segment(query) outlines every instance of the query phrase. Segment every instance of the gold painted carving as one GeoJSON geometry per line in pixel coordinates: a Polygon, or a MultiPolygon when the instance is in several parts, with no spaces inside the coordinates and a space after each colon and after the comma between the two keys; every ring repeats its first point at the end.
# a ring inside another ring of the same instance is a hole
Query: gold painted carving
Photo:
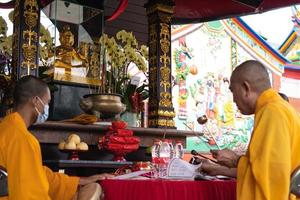
{"type": "Polygon", "coordinates": [[[30,29],[36,26],[37,25],[38,15],[38,5],[36,0],[26,0],[24,4],[24,13],[25,21],[26,25],[30,27],[30,29]]]}
{"type": "Polygon", "coordinates": [[[91,73],[91,77],[94,78],[96,78],[100,76],[100,52],[98,48],[97,49],[97,45],[94,45],[94,49],[92,55],[91,54],[90,65],[90,69],[89,69],[91,73]]]}
{"type": "MultiPolygon", "coordinates": [[[[157,95],[157,59],[156,55],[157,51],[157,35],[155,27],[156,27],[155,24],[150,24],[149,29],[149,38],[150,36],[149,47],[150,51],[149,52],[149,82],[150,90],[152,95],[150,96],[149,107],[154,109],[158,106],[157,95]]],[[[150,112],[149,116],[152,116],[150,112]]]]}
{"type": "Polygon", "coordinates": [[[151,48],[152,52],[154,50],[156,53],[156,47],[157,37],[156,28],[155,30],[156,25],[155,24],[151,24],[149,28],[149,34],[150,32],[149,36],[150,38],[149,42],[149,46],[151,46],[152,50],[151,48]]]}
{"type": "Polygon", "coordinates": [[[36,69],[37,65],[36,66],[37,39],[37,34],[38,33],[33,30],[37,25],[38,17],[38,12],[39,10],[38,5],[36,0],[25,0],[24,5],[24,11],[25,23],[27,26],[23,32],[23,43],[22,47],[24,60],[21,64],[22,69],[23,68],[27,68],[27,75],[29,75],[32,69],[36,69]]]}
{"type": "Polygon", "coordinates": [[[170,30],[168,26],[168,24],[162,23],[160,23],[161,28],[160,33],[160,44],[163,54],[160,58],[160,62],[162,63],[162,67],[160,68],[161,80],[160,85],[163,89],[163,92],[160,93],[161,100],[160,101],[160,105],[166,107],[172,107],[171,95],[168,94],[171,94],[167,91],[170,91],[171,86],[170,79],[171,74],[170,65],[170,56],[168,56],[168,55],[170,51],[170,30]]]}
{"type": "Polygon", "coordinates": [[[166,93],[171,86],[170,79],[169,75],[170,77],[170,69],[167,67],[161,67],[160,69],[162,81],[160,83],[160,87],[161,85],[164,89],[164,93],[165,91],[166,93]]]}
{"type": "Polygon", "coordinates": [[[157,4],[147,8],[148,21],[149,25],[149,85],[151,93],[149,101],[149,108],[151,108],[149,111],[149,127],[163,127],[174,128],[175,126],[173,119],[175,115],[172,104],[171,89],[171,59],[170,55],[171,49],[171,33],[170,24],[173,12],[173,6],[157,4]]]}
{"type": "Polygon", "coordinates": [[[16,20],[18,20],[18,18],[17,18],[19,15],[19,6],[20,0],[16,0],[15,3],[15,7],[13,8],[15,8],[13,13],[14,17],[12,18],[15,20],[13,20],[15,24],[16,20]]]}
{"type": "Polygon", "coordinates": [[[152,127],[157,125],[157,120],[156,119],[153,119],[149,120],[149,126],[153,126],[152,127]]]}
{"type": "Polygon", "coordinates": [[[160,12],[159,11],[158,16],[161,22],[168,24],[170,24],[171,23],[172,15],[167,14],[162,12],[160,12]]]}
{"type": "Polygon", "coordinates": [[[174,6],[159,4],[157,4],[147,9],[147,15],[151,14],[158,11],[164,12],[169,14],[173,14],[174,12],[174,6]]]}
{"type": "Polygon", "coordinates": [[[158,115],[164,117],[170,117],[171,118],[175,117],[175,112],[171,111],[158,110],[158,115]]]}
{"type": "Polygon", "coordinates": [[[173,120],[163,119],[159,119],[158,122],[158,126],[167,127],[175,127],[175,122],[173,120]]]}
{"type": "Polygon", "coordinates": [[[161,99],[159,103],[159,106],[168,107],[168,108],[170,107],[172,108],[171,94],[168,92],[161,92],[160,95],[161,99]]]}
{"type": "Polygon", "coordinates": [[[154,111],[149,112],[149,115],[153,116],[157,116],[158,114],[157,110],[152,110],[154,111]]]}
{"type": "Polygon", "coordinates": [[[173,120],[165,119],[161,119],[155,120],[157,119],[153,119],[149,120],[149,126],[156,127],[154,126],[167,127],[171,128],[175,127],[175,122],[173,120]]]}

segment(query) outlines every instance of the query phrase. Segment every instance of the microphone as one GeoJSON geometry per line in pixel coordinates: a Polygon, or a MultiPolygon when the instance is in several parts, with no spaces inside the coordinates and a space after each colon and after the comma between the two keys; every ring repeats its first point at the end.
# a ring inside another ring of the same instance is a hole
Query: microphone
{"type": "Polygon", "coordinates": [[[199,153],[195,150],[193,150],[192,149],[191,154],[195,156],[199,156],[205,159],[209,160],[214,163],[219,164],[218,162],[210,158],[199,153]]]}

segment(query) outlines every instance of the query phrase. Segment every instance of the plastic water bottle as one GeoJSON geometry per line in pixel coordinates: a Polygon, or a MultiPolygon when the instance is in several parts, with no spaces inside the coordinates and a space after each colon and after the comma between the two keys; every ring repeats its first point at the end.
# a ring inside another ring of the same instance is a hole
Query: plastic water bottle
{"type": "Polygon", "coordinates": [[[159,153],[161,141],[159,140],[155,140],[153,145],[151,149],[152,163],[154,164],[158,164],[159,162],[159,153]]]}
{"type": "Polygon", "coordinates": [[[183,151],[183,146],[181,141],[176,141],[175,148],[175,158],[178,158],[182,159],[183,157],[184,152],[183,151]]]}
{"type": "Polygon", "coordinates": [[[161,145],[160,146],[159,155],[160,159],[159,170],[159,177],[165,177],[167,174],[167,168],[170,158],[171,151],[170,148],[169,143],[167,139],[164,139],[161,145]]]}
{"type": "Polygon", "coordinates": [[[153,168],[153,177],[156,178],[159,176],[159,166],[160,162],[159,158],[159,154],[161,141],[159,140],[155,140],[153,145],[151,149],[152,162],[153,168]]]}
{"type": "Polygon", "coordinates": [[[169,145],[170,149],[170,159],[174,158],[175,156],[174,147],[172,143],[172,140],[168,140],[169,145]]]}

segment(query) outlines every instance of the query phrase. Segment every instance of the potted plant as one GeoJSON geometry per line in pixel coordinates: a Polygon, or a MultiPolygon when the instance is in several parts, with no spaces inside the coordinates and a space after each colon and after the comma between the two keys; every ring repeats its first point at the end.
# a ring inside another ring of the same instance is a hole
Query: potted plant
{"type": "Polygon", "coordinates": [[[148,76],[147,72],[148,68],[148,48],[144,45],[139,46],[137,41],[132,32],[128,32],[123,30],[117,33],[115,37],[110,37],[105,34],[99,39],[101,65],[100,74],[100,85],[93,91],[97,94],[90,94],[93,95],[114,95],[120,96],[122,102],[125,106],[124,111],[127,113],[135,113],[136,116],[140,109],[140,102],[148,97],[148,82],[147,78],[148,76]],[[140,83],[140,77],[144,77],[145,80],[140,83]],[[135,69],[135,74],[132,73],[130,69],[135,69]]]}

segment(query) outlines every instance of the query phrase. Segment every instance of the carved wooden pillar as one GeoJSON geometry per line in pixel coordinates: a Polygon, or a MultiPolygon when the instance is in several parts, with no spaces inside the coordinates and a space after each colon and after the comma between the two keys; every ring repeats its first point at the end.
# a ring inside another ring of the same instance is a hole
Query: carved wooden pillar
{"type": "Polygon", "coordinates": [[[17,80],[23,76],[27,75],[31,75],[38,76],[38,55],[39,35],[40,13],[39,3],[38,0],[16,0],[15,3],[14,13],[13,42],[12,67],[13,71],[12,75],[14,80],[17,80]]]}
{"type": "Polygon", "coordinates": [[[172,87],[171,80],[171,20],[174,8],[174,3],[170,0],[149,0],[145,6],[146,8],[148,19],[148,34],[149,56],[149,88],[150,92],[149,105],[149,127],[159,128],[175,128],[175,124],[173,119],[175,115],[172,102],[171,87],[172,87]]]}

